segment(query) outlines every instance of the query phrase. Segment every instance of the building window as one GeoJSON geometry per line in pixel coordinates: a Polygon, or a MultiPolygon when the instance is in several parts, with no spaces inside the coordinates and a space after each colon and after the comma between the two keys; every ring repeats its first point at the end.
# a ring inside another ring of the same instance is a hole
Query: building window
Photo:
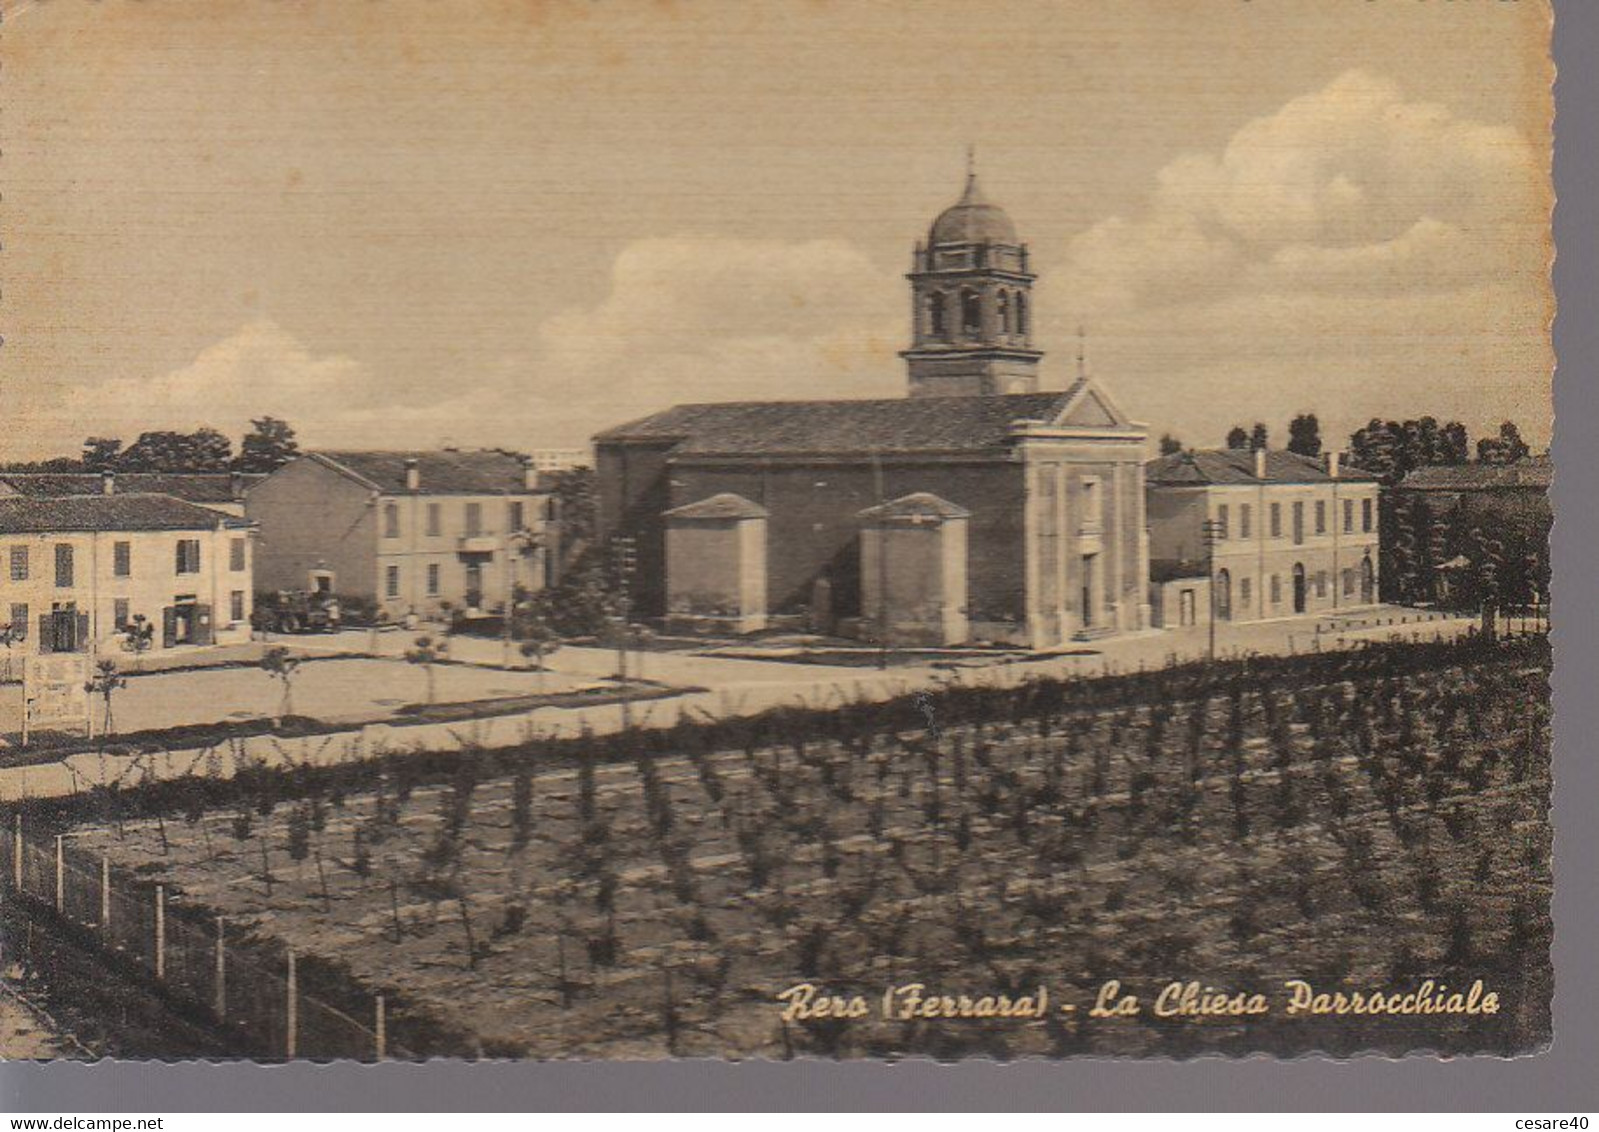
{"type": "Polygon", "coordinates": [[[398,538],[400,534],[400,520],[398,503],[390,502],[384,505],[384,529],[383,533],[385,538],[398,538]]]}
{"type": "Polygon", "coordinates": [[[1025,336],[1028,332],[1028,320],[1027,299],[1025,293],[1019,292],[1014,295],[1014,314],[1016,322],[1016,333],[1020,336],[1025,336]]]}
{"type": "Polygon", "coordinates": [[[1292,504],[1293,540],[1296,545],[1303,543],[1305,535],[1304,508],[1303,502],[1296,501],[1292,504]]]}
{"type": "Polygon", "coordinates": [[[388,598],[398,598],[400,593],[400,570],[398,565],[388,565],[385,571],[385,593],[388,598]]]}
{"type": "Polygon", "coordinates": [[[1343,531],[1346,533],[1353,533],[1354,527],[1354,521],[1353,500],[1343,500],[1343,531]]]}
{"type": "Polygon", "coordinates": [[[1102,529],[1103,521],[1103,495],[1101,481],[1096,477],[1086,477],[1081,480],[1082,521],[1084,530],[1097,531],[1102,529]]]}
{"type": "Polygon", "coordinates": [[[1318,500],[1315,504],[1315,534],[1321,535],[1326,533],[1326,505],[1325,501],[1318,500]]]}
{"type": "Polygon", "coordinates": [[[10,551],[10,577],[12,581],[26,581],[29,577],[29,548],[25,546],[13,546],[10,551]]]}
{"type": "Polygon", "coordinates": [[[201,571],[201,545],[199,539],[181,539],[176,543],[175,564],[175,573],[180,574],[195,574],[201,571]]]}
{"type": "Polygon", "coordinates": [[[1219,541],[1229,538],[1229,507],[1225,503],[1217,506],[1216,517],[1215,538],[1219,541]]]}
{"type": "Polygon", "coordinates": [[[1325,598],[1327,591],[1327,572],[1323,570],[1316,573],[1315,578],[1315,590],[1317,598],[1325,598]]]}
{"type": "Polygon", "coordinates": [[[230,620],[234,623],[242,622],[245,618],[245,594],[243,590],[233,590],[230,594],[230,620]]]}
{"type": "Polygon", "coordinates": [[[1002,290],[998,292],[997,309],[999,328],[1002,333],[1008,334],[1012,333],[1012,308],[1008,292],[1002,290]]]}
{"type": "Polygon", "coordinates": [[[482,534],[482,507],[481,503],[472,502],[465,505],[465,534],[467,538],[477,537],[482,534]]]}
{"type": "Polygon", "coordinates": [[[976,292],[968,290],[961,293],[962,332],[965,337],[976,338],[981,336],[981,320],[980,297],[976,292]]]}
{"type": "Polygon", "coordinates": [[[524,505],[522,501],[511,501],[508,505],[508,532],[514,533],[523,529],[524,525],[524,505]]]}
{"type": "Polygon", "coordinates": [[[26,639],[29,627],[29,606],[25,603],[11,603],[10,608],[10,627],[19,639],[26,639]]]}
{"type": "Polygon", "coordinates": [[[1238,594],[1240,608],[1246,608],[1250,605],[1252,594],[1252,578],[1240,578],[1238,594]]]}
{"type": "Polygon", "coordinates": [[[433,563],[427,566],[426,575],[426,591],[429,596],[436,596],[440,593],[441,577],[441,569],[439,564],[433,563]]]}
{"type": "Polygon", "coordinates": [[[1270,578],[1270,601],[1274,606],[1281,603],[1281,580],[1279,575],[1273,574],[1270,578]]]}
{"type": "Polygon", "coordinates": [[[1373,500],[1370,498],[1366,498],[1361,501],[1362,507],[1362,531],[1368,533],[1373,530],[1373,500]]]}
{"type": "Polygon", "coordinates": [[[245,538],[231,538],[229,546],[229,567],[232,572],[239,572],[245,570],[247,557],[246,542],[245,538]]]}
{"type": "Polygon", "coordinates": [[[933,292],[928,298],[929,332],[932,337],[940,339],[946,338],[948,333],[946,306],[946,296],[941,292],[933,292]]]}
{"type": "Polygon", "coordinates": [[[1270,512],[1269,533],[1272,538],[1281,538],[1281,504],[1273,502],[1270,506],[1270,512]]]}
{"type": "Polygon", "coordinates": [[[1239,508],[1239,538],[1248,540],[1251,536],[1252,518],[1252,509],[1250,504],[1241,504],[1239,508]]]}
{"type": "Polygon", "coordinates": [[[121,578],[131,577],[131,543],[127,541],[115,541],[113,545],[113,576],[121,578]]]}
{"type": "Polygon", "coordinates": [[[430,537],[438,537],[441,533],[441,525],[442,505],[437,502],[429,502],[426,506],[426,535],[430,537]]]}
{"type": "Polygon", "coordinates": [[[1342,571],[1343,590],[1343,595],[1347,597],[1353,594],[1354,590],[1354,571],[1350,569],[1346,569],[1342,571]]]}
{"type": "Polygon", "coordinates": [[[130,604],[129,599],[119,598],[113,600],[113,628],[119,631],[123,630],[131,621],[130,604]]]}
{"type": "Polygon", "coordinates": [[[54,546],[55,586],[62,588],[71,588],[74,584],[74,548],[69,544],[59,543],[54,546]]]}

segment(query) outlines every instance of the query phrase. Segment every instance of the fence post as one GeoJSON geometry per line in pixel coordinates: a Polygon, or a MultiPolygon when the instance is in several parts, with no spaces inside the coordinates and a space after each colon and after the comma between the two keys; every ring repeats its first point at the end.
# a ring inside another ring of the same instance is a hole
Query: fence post
{"type": "Polygon", "coordinates": [[[384,1060],[386,1056],[386,1004],[385,997],[381,994],[376,996],[375,1005],[375,1060],[384,1060]]]}
{"type": "Polygon", "coordinates": [[[216,919],[215,968],[215,1011],[218,1021],[226,1021],[226,993],[225,934],[223,916],[218,915],[216,919]]]}
{"type": "Polygon", "coordinates": [[[158,884],[155,890],[155,977],[158,981],[165,981],[165,886],[158,884]]]}
{"type": "Polygon", "coordinates": [[[298,1012],[297,1005],[297,975],[295,954],[291,949],[287,954],[287,1001],[285,1047],[286,1057],[291,1060],[296,1057],[298,1012]]]}
{"type": "Polygon", "coordinates": [[[100,920],[102,931],[109,939],[111,912],[109,858],[102,853],[101,859],[100,882],[100,920]]]}
{"type": "Polygon", "coordinates": [[[64,835],[57,834],[55,838],[55,910],[58,915],[64,914],[64,835]]]}

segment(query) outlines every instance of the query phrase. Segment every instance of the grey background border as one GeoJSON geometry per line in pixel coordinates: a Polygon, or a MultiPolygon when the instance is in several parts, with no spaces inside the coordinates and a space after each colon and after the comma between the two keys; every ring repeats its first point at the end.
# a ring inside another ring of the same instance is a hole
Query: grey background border
{"type": "MultiPolygon", "coordinates": [[[[1599,607],[1584,598],[1599,555],[1599,535],[1588,509],[1599,496],[1598,390],[1591,378],[1599,352],[1599,272],[1596,267],[1599,106],[1599,2],[1555,0],[1557,82],[1555,278],[1561,309],[1553,335],[1560,360],[1556,392],[1556,758],[1556,1042],[1547,1053],[1517,1059],[1297,1061],[1207,1059],[1183,1063],[1098,1061],[936,1064],[725,1063],[715,1062],[278,1066],[199,1064],[0,1065],[0,1112],[375,1111],[663,1110],[1466,1111],[1583,1112],[1599,1109],[1599,930],[1598,766],[1585,740],[1599,734],[1599,607]]],[[[1375,0],[1381,3],[1488,4],[1518,0],[1375,0]]]]}

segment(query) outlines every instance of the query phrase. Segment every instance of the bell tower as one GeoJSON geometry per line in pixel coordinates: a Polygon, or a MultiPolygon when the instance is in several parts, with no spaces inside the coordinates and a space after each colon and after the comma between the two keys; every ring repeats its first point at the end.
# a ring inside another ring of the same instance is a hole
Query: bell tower
{"type": "Polygon", "coordinates": [[[917,243],[909,278],[913,300],[912,345],[900,354],[907,361],[910,396],[964,396],[1036,392],[1040,351],[1032,347],[1032,275],[1027,251],[1006,211],[986,200],[979,186],[974,162],[969,154],[964,195],[934,221],[925,244],[917,243]]]}

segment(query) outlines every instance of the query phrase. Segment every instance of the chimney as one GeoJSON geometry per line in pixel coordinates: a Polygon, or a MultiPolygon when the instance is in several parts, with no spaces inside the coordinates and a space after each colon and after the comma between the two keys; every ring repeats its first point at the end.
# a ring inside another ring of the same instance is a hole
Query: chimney
{"type": "Polygon", "coordinates": [[[1326,454],[1326,470],[1329,478],[1336,480],[1340,475],[1340,469],[1341,453],[1337,451],[1328,451],[1326,454]]]}
{"type": "Polygon", "coordinates": [[[115,472],[110,469],[106,469],[101,472],[101,490],[103,495],[109,496],[114,494],[115,490],[115,472]]]}
{"type": "Polygon", "coordinates": [[[230,472],[230,496],[233,501],[240,501],[243,497],[243,488],[244,484],[242,472],[236,470],[230,472]]]}
{"type": "Polygon", "coordinates": [[[408,457],[404,459],[405,477],[405,487],[407,491],[414,493],[420,491],[420,474],[417,457],[408,457]]]}
{"type": "Polygon", "coordinates": [[[1267,479],[1267,452],[1265,448],[1261,447],[1254,450],[1254,456],[1255,478],[1262,480],[1267,479]]]}
{"type": "Polygon", "coordinates": [[[537,489],[539,477],[537,466],[532,458],[524,456],[522,460],[523,486],[525,490],[531,492],[537,489]]]}

